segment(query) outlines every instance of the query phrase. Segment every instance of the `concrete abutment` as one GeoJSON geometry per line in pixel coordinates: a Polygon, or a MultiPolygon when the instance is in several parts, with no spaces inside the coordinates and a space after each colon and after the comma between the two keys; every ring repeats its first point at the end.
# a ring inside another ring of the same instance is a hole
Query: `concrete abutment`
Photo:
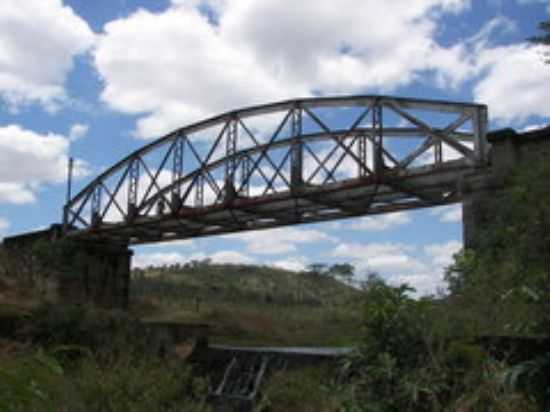
{"type": "Polygon", "coordinates": [[[3,244],[16,259],[24,259],[37,262],[35,269],[43,276],[54,279],[55,287],[54,300],[60,303],[82,304],[87,303],[102,307],[126,309],[129,304],[130,276],[132,252],[127,245],[104,242],[94,242],[78,239],[61,238],[61,229],[59,225],[52,225],[50,229],[5,238],[3,244]],[[45,253],[48,258],[41,258],[45,253]]]}
{"type": "Polygon", "coordinates": [[[550,160],[550,126],[536,131],[517,133],[511,128],[489,133],[487,137],[491,147],[489,160],[490,166],[487,172],[465,176],[459,185],[462,198],[463,222],[463,239],[464,247],[468,249],[476,249],[476,243],[483,228],[491,220],[495,210],[499,207],[499,194],[506,188],[507,178],[516,167],[530,167],[537,162],[550,160]]]}

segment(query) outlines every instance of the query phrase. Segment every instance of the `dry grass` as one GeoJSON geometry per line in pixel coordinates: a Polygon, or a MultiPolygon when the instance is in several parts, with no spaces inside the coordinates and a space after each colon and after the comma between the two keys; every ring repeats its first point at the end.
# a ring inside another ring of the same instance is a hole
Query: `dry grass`
{"type": "Polygon", "coordinates": [[[150,309],[141,313],[143,319],[149,321],[172,322],[190,324],[206,324],[210,326],[210,338],[211,342],[252,345],[290,345],[317,346],[348,345],[356,341],[360,335],[360,308],[352,308],[340,306],[315,307],[302,305],[289,305],[246,303],[215,303],[202,304],[200,310],[191,305],[162,305],[158,302],[149,302],[146,306],[150,309]]]}

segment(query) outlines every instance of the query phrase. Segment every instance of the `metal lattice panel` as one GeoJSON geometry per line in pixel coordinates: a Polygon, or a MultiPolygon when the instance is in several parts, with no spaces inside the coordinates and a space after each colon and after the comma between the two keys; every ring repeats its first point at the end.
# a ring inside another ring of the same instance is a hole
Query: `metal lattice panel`
{"type": "Polygon", "coordinates": [[[133,244],[178,239],[320,221],[451,203],[460,200],[456,181],[465,173],[484,168],[487,164],[487,109],[483,105],[378,96],[345,97],[292,100],[238,110],[181,128],[131,154],[97,177],[70,200],[64,207],[65,231],[67,235],[92,237],[133,244]]]}

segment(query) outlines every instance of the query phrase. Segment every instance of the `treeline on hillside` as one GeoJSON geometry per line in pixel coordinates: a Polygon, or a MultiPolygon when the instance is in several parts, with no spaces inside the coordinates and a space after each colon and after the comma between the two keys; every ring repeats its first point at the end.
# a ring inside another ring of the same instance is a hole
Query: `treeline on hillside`
{"type": "Polygon", "coordinates": [[[295,272],[269,266],[233,264],[215,264],[209,259],[188,261],[188,263],[158,266],[150,266],[144,269],[137,268],[132,270],[132,296],[139,298],[153,298],[183,303],[204,302],[237,302],[289,304],[299,304],[316,306],[346,302],[352,299],[358,299],[360,294],[356,288],[350,286],[354,271],[353,266],[348,264],[335,264],[331,266],[322,264],[311,264],[306,271],[295,272]]]}

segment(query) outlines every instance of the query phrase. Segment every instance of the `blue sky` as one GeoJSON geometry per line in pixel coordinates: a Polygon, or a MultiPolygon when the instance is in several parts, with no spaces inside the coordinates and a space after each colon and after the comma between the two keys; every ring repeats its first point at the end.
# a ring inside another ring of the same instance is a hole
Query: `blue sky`
{"type": "MultiPolygon", "coordinates": [[[[103,169],[135,149],[173,129],[231,109],[283,99],[319,95],[383,93],[402,96],[480,102],[488,105],[491,128],[513,127],[519,130],[547,124],[550,117],[550,66],[544,65],[541,50],[523,41],[536,32],[537,22],[550,18],[550,0],[340,0],[306,0],[299,2],[283,0],[94,0],[3,0],[0,6],[0,237],[39,228],[60,220],[66,190],[65,178],[68,155],[76,157],[76,191],[103,169]]],[[[135,264],[172,263],[210,256],[214,261],[276,265],[297,270],[313,262],[353,262],[360,276],[368,270],[377,271],[393,282],[408,281],[422,293],[433,292],[441,284],[443,270],[462,243],[460,207],[450,207],[344,221],[135,248],[135,264]]]]}

